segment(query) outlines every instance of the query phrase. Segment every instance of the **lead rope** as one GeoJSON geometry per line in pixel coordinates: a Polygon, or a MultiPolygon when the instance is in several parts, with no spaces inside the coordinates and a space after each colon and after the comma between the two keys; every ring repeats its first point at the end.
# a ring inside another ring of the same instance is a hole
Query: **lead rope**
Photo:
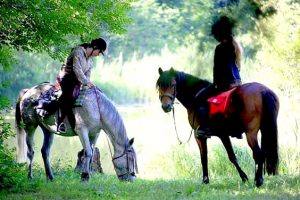
{"type": "MultiPolygon", "coordinates": [[[[173,118],[175,130],[178,142],[179,142],[179,146],[180,145],[184,143],[180,140],[177,129],[175,117],[175,108],[174,106],[172,110],[173,114],[173,118]]],[[[188,139],[185,143],[188,143],[190,140],[192,133],[192,129],[190,135],[188,139]]]]}

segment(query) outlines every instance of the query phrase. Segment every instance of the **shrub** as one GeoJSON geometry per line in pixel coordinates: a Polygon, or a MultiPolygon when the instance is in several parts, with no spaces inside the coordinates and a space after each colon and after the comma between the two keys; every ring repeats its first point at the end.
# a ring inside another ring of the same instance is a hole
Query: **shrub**
{"type": "Polygon", "coordinates": [[[24,177],[25,165],[23,164],[19,164],[17,163],[14,155],[15,155],[15,149],[11,149],[3,142],[9,138],[14,136],[13,132],[9,123],[5,122],[5,120],[1,112],[0,115],[0,191],[3,190],[17,190],[21,186],[24,181],[25,175],[24,177]]]}

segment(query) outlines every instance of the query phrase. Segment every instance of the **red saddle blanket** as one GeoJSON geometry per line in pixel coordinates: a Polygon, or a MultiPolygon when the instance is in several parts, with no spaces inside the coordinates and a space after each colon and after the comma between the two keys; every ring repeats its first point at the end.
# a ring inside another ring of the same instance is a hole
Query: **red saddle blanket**
{"type": "Polygon", "coordinates": [[[220,113],[222,114],[225,113],[226,110],[228,106],[233,92],[235,91],[236,87],[233,88],[218,95],[210,98],[206,101],[208,101],[210,105],[210,115],[212,115],[220,113]]]}

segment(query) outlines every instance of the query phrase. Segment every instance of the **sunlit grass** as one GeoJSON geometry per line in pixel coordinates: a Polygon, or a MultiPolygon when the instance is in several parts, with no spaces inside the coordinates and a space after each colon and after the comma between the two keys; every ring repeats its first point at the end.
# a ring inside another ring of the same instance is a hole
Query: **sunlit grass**
{"type": "MultiPolygon", "coordinates": [[[[278,120],[279,134],[279,147],[280,157],[279,176],[271,177],[265,176],[265,185],[260,189],[254,188],[254,162],[252,158],[252,153],[247,144],[245,137],[241,140],[233,139],[234,149],[241,167],[248,174],[249,183],[242,183],[236,170],[229,160],[223,146],[218,138],[208,139],[208,164],[211,183],[207,186],[201,184],[202,176],[202,169],[199,152],[193,136],[189,142],[182,145],[178,144],[174,127],[176,123],[180,139],[186,142],[189,137],[191,129],[188,123],[186,110],[179,104],[175,104],[175,123],[171,114],[167,114],[162,111],[155,86],[158,75],[158,67],[165,69],[173,68],[191,73],[198,73],[196,65],[208,67],[200,76],[211,80],[211,54],[209,53],[197,56],[193,47],[179,50],[187,54],[172,53],[166,49],[158,56],[147,56],[140,60],[133,59],[123,63],[121,58],[112,63],[98,63],[93,74],[93,81],[116,103],[124,121],[129,138],[135,137],[134,146],[137,152],[139,169],[138,181],[132,184],[120,183],[115,175],[112,164],[107,139],[103,131],[101,134],[96,145],[100,149],[101,157],[101,162],[105,175],[94,174],[89,183],[81,183],[79,174],[72,171],[76,164],[77,154],[82,148],[78,137],[71,138],[55,136],[51,154],[51,160],[55,178],[55,182],[46,182],[40,150],[42,143],[42,132],[38,130],[35,136],[34,181],[28,183],[29,189],[20,193],[10,194],[9,199],[91,199],[95,198],[114,199],[219,199],[299,199],[300,146],[298,141],[299,131],[298,123],[300,115],[299,99],[296,94],[288,95],[287,87],[282,88],[284,80],[280,80],[278,73],[269,68],[265,69],[260,63],[252,61],[246,61],[241,72],[245,82],[256,81],[261,82],[271,87],[279,95],[281,106],[278,120]],[[268,74],[272,72],[276,75],[260,77],[259,74],[268,74]]],[[[15,140],[10,140],[11,146],[15,146],[15,140]]]]}
{"type": "Polygon", "coordinates": [[[34,169],[35,176],[33,180],[24,179],[25,186],[22,191],[17,190],[7,193],[7,191],[0,191],[0,199],[144,199],[154,200],[169,199],[299,199],[300,190],[299,175],[293,176],[282,175],[278,176],[265,177],[265,183],[261,188],[257,189],[251,181],[244,183],[229,175],[217,178],[208,185],[203,185],[196,177],[185,178],[163,179],[148,180],[139,178],[133,183],[124,183],[119,181],[115,176],[102,174],[92,174],[91,178],[89,182],[81,182],[79,178],[79,174],[75,172],[72,168],[65,168],[61,169],[57,169],[56,177],[54,181],[46,181],[41,169],[34,169]]]}

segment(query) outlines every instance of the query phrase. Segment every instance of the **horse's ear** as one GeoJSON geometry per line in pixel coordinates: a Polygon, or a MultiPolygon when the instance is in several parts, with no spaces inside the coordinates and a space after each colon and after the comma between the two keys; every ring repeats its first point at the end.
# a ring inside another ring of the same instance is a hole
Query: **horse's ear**
{"type": "Polygon", "coordinates": [[[171,72],[169,73],[175,73],[175,70],[172,66],[169,71],[171,72]]]}
{"type": "Polygon", "coordinates": [[[161,67],[159,67],[158,71],[160,75],[163,73],[163,69],[162,71],[161,67]]]}
{"type": "Polygon", "coordinates": [[[132,146],[132,145],[134,142],[134,138],[133,138],[129,140],[128,146],[132,146]]]}

